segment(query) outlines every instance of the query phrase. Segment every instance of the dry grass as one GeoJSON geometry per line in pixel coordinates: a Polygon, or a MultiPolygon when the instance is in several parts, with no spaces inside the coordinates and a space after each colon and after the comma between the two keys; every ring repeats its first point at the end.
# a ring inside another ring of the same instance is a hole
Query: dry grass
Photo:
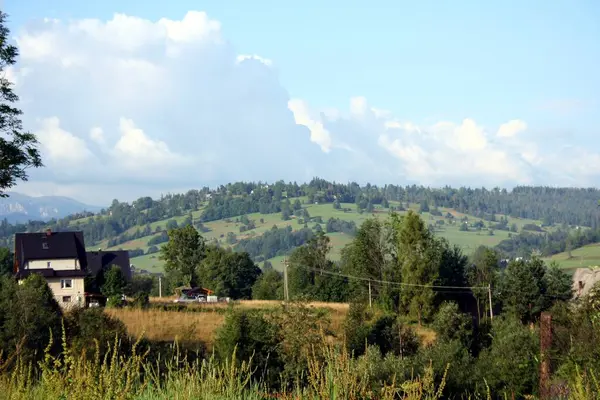
{"type": "MultiPolygon", "coordinates": [[[[189,312],[167,311],[152,309],[147,310],[126,308],[122,309],[107,309],[107,313],[123,321],[130,335],[137,337],[142,334],[150,340],[169,341],[201,341],[210,347],[213,342],[217,328],[224,322],[225,314],[221,311],[230,306],[226,303],[201,303],[186,305],[190,308],[207,308],[202,312],[189,312]]],[[[327,309],[329,311],[330,327],[336,336],[342,337],[343,327],[349,308],[349,304],[343,303],[312,302],[307,305],[311,307],[327,309]]],[[[267,309],[281,307],[282,301],[256,300],[234,301],[233,307],[267,309]]],[[[435,342],[436,336],[435,332],[429,328],[415,326],[416,332],[422,344],[428,346],[435,342]]],[[[162,299],[152,298],[151,301],[155,303],[170,301],[163,297],[162,299]]]]}
{"type": "Polygon", "coordinates": [[[130,335],[137,337],[142,334],[147,338],[151,340],[164,341],[201,341],[205,343],[212,343],[214,338],[215,330],[224,322],[224,315],[221,313],[208,311],[206,312],[183,312],[156,310],[151,309],[147,310],[124,308],[122,309],[107,309],[106,312],[110,315],[119,319],[125,324],[130,335]]]}
{"type": "MultiPolygon", "coordinates": [[[[225,318],[224,312],[217,312],[230,306],[226,303],[187,304],[187,307],[194,308],[202,307],[207,309],[203,312],[187,312],[167,311],[152,309],[147,310],[126,308],[120,309],[107,309],[106,312],[110,315],[119,319],[125,324],[130,335],[137,337],[142,334],[150,340],[169,341],[195,341],[199,340],[209,345],[213,342],[216,329],[222,324],[225,318]]],[[[309,307],[324,308],[330,310],[331,329],[335,332],[341,332],[349,308],[348,304],[340,303],[309,302],[309,307]]],[[[233,307],[250,308],[260,308],[264,309],[281,307],[282,301],[252,300],[235,302],[233,307]]],[[[151,303],[171,302],[173,298],[164,298],[151,298],[151,303]]]]}

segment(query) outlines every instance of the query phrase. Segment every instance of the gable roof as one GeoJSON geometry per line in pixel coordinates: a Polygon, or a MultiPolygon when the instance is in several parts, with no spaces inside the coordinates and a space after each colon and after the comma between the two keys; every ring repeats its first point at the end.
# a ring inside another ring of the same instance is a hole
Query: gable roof
{"type": "Polygon", "coordinates": [[[89,272],[95,277],[101,270],[106,269],[113,265],[119,266],[126,280],[130,281],[132,277],[132,273],[130,263],[129,252],[125,250],[120,250],[116,251],[92,251],[86,253],[87,257],[88,267],[89,272]]]}
{"type": "Polygon", "coordinates": [[[34,260],[73,259],[78,259],[82,270],[87,269],[87,261],[83,236],[83,232],[79,231],[61,232],[53,232],[49,231],[42,233],[15,233],[15,267],[18,272],[27,261],[34,260]]]}

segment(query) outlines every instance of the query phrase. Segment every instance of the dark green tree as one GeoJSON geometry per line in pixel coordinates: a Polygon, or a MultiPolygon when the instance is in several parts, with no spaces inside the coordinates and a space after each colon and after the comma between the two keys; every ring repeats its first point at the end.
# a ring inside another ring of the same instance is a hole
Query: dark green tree
{"type": "Polygon", "coordinates": [[[23,341],[23,354],[26,358],[43,356],[43,351],[49,343],[51,334],[54,338],[54,345],[58,344],[57,338],[60,338],[62,312],[44,278],[38,274],[32,274],[20,285],[13,279],[5,277],[0,278],[0,348],[7,354],[12,354],[19,343],[23,341]]]}
{"type": "Polygon", "coordinates": [[[104,281],[101,287],[102,294],[108,297],[118,296],[123,295],[127,286],[127,281],[120,267],[115,265],[112,265],[105,271],[104,276],[104,281]]]}
{"type": "MultiPolygon", "coordinates": [[[[524,323],[536,321],[541,312],[552,306],[554,300],[549,296],[546,275],[546,268],[542,260],[538,258],[534,258],[528,261],[522,260],[510,262],[503,276],[500,289],[504,306],[510,315],[519,319],[524,323]]],[[[561,285],[556,285],[557,289],[561,285]]]]}
{"type": "Polygon", "coordinates": [[[169,241],[161,247],[160,258],[165,262],[164,267],[166,272],[174,277],[178,284],[186,284],[195,287],[198,283],[198,268],[205,255],[205,241],[195,228],[191,226],[184,226],[186,227],[174,229],[169,231],[169,241]]]}
{"type": "Polygon", "coordinates": [[[2,247],[0,249],[0,276],[9,276],[13,274],[14,255],[8,248],[2,247]]]}
{"type": "Polygon", "coordinates": [[[37,138],[33,134],[23,131],[21,116],[23,111],[13,106],[20,99],[13,91],[13,84],[6,79],[6,68],[15,64],[18,54],[18,49],[8,43],[9,37],[9,29],[5,26],[7,15],[0,10],[0,133],[0,197],[7,197],[5,190],[14,186],[19,179],[25,181],[29,178],[25,170],[31,167],[39,167],[43,166],[38,148],[37,138]]]}
{"type": "Polygon", "coordinates": [[[263,269],[263,273],[257,279],[252,289],[252,298],[260,300],[283,300],[283,281],[282,274],[271,267],[270,269],[263,269]]]}
{"type": "Polygon", "coordinates": [[[215,291],[216,294],[223,297],[230,297],[234,299],[250,299],[252,296],[252,288],[261,273],[261,269],[257,266],[246,252],[234,252],[230,249],[225,249],[220,247],[210,246],[207,249],[206,256],[201,265],[199,271],[199,275],[202,285],[215,291]]]}
{"type": "Polygon", "coordinates": [[[394,238],[396,242],[396,250],[398,265],[401,271],[402,282],[406,284],[401,290],[401,303],[404,309],[418,319],[419,324],[432,315],[435,298],[435,293],[432,288],[427,286],[434,285],[438,278],[440,261],[442,256],[440,246],[436,245],[435,239],[419,215],[410,210],[405,216],[399,217],[395,214],[392,215],[392,226],[394,230],[394,238]]]}

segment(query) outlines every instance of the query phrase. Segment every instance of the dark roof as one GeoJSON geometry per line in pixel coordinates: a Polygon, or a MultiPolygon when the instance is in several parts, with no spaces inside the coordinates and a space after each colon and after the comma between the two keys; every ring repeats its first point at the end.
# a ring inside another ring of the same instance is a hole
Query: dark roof
{"type": "Polygon", "coordinates": [[[101,270],[106,269],[113,265],[120,267],[123,274],[128,281],[132,279],[132,274],[130,264],[129,252],[125,250],[120,250],[116,251],[97,251],[87,252],[88,268],[90,272],[95,277],[101,270]]]}
{"type": "Polygon", "coordinates": [[[22,267],[28,260],[59,259],[78,259],[82,270],[87,270],[87,260],[83,235],[82,231],[60,232],[52,232],[48,231],[43,233],[15,233],[15,269],[21,273],[22,267]]]}

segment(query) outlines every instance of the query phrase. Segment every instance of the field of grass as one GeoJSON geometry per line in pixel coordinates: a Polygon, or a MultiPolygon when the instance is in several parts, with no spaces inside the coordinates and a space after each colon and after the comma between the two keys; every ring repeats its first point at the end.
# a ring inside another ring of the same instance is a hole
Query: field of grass
{"type": "MultiPolygon", "coordinates": [[[[252,300],[238,301],[231,304],[224,303],[212,304],[195,304],[187,305],[190,311],[166,311],[158,309],[138,309],[126,308],[105,309],[110,315],[119,319],[125,324],[130,335],[137,337],[142,334],[149,339],[161,341],[189,341],[198,340],[206,344],[210,347],[214,340],[216,331],[224,321],[226,309],[231,306],[242,308],[266,309],[280,307],[282,301],[252,300]],[[196,310],[202,307],[202,311],[196,310]]],[[[336,303],[310,302],[308,306],[327,310],[329,312],[330,326],[336,336],[341,337],[344,323],[349,309],[349,303],[336,303]]],[[[424,345],[429,345],[435,341],[435,331],[423,326],[421,327],[414,325],[415,330],[424,345]]],[[[170,302],[175,298],[151,298],[152,303],[170,302]]]]}
{"type": "Polygon", "coordinates": [[[560,253],[544,259],[547,262],[556,261],[561,268],[568,270],[574,270],[578,268],[594,266],[600,266],[600,243],[596,243],[594,244],[588,245],[571,251],[570,258],[568,252],[560,253]]]}
{"type": "MultiPolygon", "coordinates": [[[[303,228],[305,224],[300,224],[296,217],[284,222],[280,213],[272,214],[253,213],[248,215],[249,219],[255,222],[256,228],[246,232],[240,233],[240,228],[243,224],[236,217],[215,221],[208,222],[204,224],[210,231],[201,234],[207,240],[217,240],[222,246],[229,247],[225,240],[228,232],[236,234],[238,240],[261,235],[276,225],[280,228],[290,226],[295,230],[303,228]]],[[[458,245],[468,254],[474,251],[479,245],[494,246],[509,236],[508,231],[495,230],[491,236],[486,228],[480,231],[460,231],[458,222],[450,225],[444,216],[433,216],[429,213],[423,213],[422,217],[426,223],[436,225],[436,234],[449,240],[449,243],[458,245]],[[437,222],[441,220],[443,225],[437,222]]],[[[342,209],[334,209],[332,204],[306,204],[306,199],[300,198],[303,202],[303,206],[309,213],[312,220],[307,224],[311,229],[316,225],[315,218],[320,217],[322,221],[321,225],[324,229],[328,218],[337,218],[347,221],[354,221],[358,227],[368,218],[386,219],[388,215],[388,209],[376,208],[373,213],[358,213],[354,204],[342,203],[342,209]]],[[[158,258],[158,254],[151,254],[132,258],[132,263],[139,269],[143,269],[154,272],[162,272],[162,263],[158,258]]],[[[352,240],[351,236],[341,233],[329,233],[332,247],[330,258],[338,261],[342,248],[352,240]]],[[[155,234],[123,243],[110,249],[124,249],[128,250],[139,248],[147,252],[148,242],[155,234]]],[[[509,225],[516,224],[519,230],[526,224],[539,224],[539,221],[508,217],[509,225]]],[[[466,216],[451,209],[439,208],[443,215],[452,214],[456,220],[466,216]]],[[[282,269],[283,257],[276,257],[269,260],[275,268],[282,269]]],[[[165,227],[167,219],[150,224],[153,231],[158,227],[165,227]]],[[[192,213],[194,220],[200,217],[203,210],[201,209],[192,213]]],[[[144,227],[133,227],[126,232],[131,233],[144,227]]],[[[185,216],[172,218],[179,223],[184,220],[185,216]]],[[[106,248],[106,242],[103,242],[93,248],[106,248]]],[[[480,219],[466,215],[472,223],[480,219]]],[[[417,210],[419,205],[413,204],[410,209],[417,210]]],[[[389,202],[394,206],[399,203],[389,202]]],[[[498,219],[503,216],[497,215],[498,219]]]]}

